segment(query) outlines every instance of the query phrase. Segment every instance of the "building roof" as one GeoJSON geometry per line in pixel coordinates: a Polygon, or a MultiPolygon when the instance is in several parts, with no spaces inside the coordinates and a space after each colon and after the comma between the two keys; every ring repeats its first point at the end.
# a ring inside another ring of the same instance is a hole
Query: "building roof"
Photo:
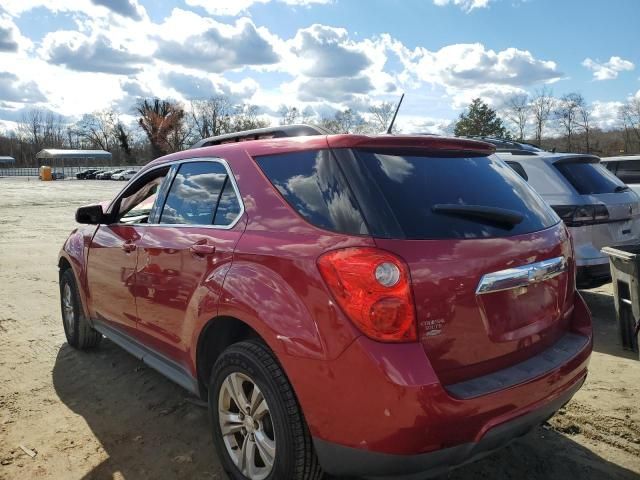
{"type": "Polygon", "coordinates": [[[52,149],[44,149],[36,154],[36,159],[83,159],[92,158],[111,159],[111,153],[103,150],[74,150],[52,149]]]}

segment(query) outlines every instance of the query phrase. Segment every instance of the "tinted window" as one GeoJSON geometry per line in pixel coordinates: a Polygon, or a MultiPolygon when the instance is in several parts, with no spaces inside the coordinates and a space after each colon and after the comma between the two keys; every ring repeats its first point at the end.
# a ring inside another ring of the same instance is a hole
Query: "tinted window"
{"type": "Polygon", "coordinates": [[[227,177],[215,214],[214,225],[223,226],[231,224],[237,217],[240,213],[241,210],[239,201],[234,190],[231,180],[227,177]]]}
{"type": "Polygon", "coordinates": [[[579,194],[595,194],[614,193],[618,187],[624,184],[599,163],[592,163],[580,162],[574,163],[554,164],[579,194]]]}
{"type": "Polygon", "coordinates": [[[619,162],[618,167],[616,174],[624,183],[640,183],[640,160],[628,160],[626,161],[619,162]]]}
{"type": "Polygon", "coordinates": [[[513,161],[506,161],[507,164],[520,175],[523,179],[528,180],[528,176],[523,167],[520,163],[513,161]]]}
{"type": "Polygon", "coordinates": [[[222,164],[214,162],[189,162],[181,165],[174,179],[168,194],[162,213],[160,221],[161,224],[183,224],[212,225],[218,199],[227,179],[227,172],[222,164]]]}
{"type": "Polygon", "coordinates": [[[363,218],[336,162],[329,151],[309,151],[282,155],[259,157],[256,160],[265,174],[293,208],[310,222],[318,227],[349,234],[366,234],[367,230],[363,218]]]}
{"type": "Polygon", "coordinates": [[[342,155],[350,173],[347,178],[361,186],[356,189],[359,201],[361,196],[366,197],[367,206],[365,211],[370,227],[375,235],[389,236],[394,228],[388,217],[393,217],[403,237],[411,239],[450,238],[483,238],[523,234],[544,229],[556,223],[560,220],[517,173],[501,161],[488,157],[442,158],[358,151],[353,155],[342,155]],[[502,225],[496,222],[433,211],[434,205],[461,205],[493,207],[512,210],[523,215],[523,220],[515,226],[502,225]]]}

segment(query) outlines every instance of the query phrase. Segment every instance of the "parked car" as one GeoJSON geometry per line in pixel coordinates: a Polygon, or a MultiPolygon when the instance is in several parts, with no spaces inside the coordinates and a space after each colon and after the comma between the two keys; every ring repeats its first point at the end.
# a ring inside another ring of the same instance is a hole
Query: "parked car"
{"type": "Polygon", "coordinates": [[[621,155],[623,156],[607,157],[601,159],[603,165],[623,182],[629,186],[633,191],[640,195],[640,155],[621,155]]]}
{"type": "Polygon", "coordinates": [[[62,180],[65,178],[65,174],[61,171],[53,171],[52,174],[52,180],[62,180]]]}
{"type": "Polygon", "coordinates": [[[104,172],[104,170],[97,170],[86,174],[85,177],[85,179],[96,179],[96,177],[100,174],[104,172]]]}
{"type": "Polygon", "coordinates": [[[102,180],[110,180],[114,174],[116,174],[120,173],[125,170],[121,169],[115,169],[117,170],[113,170],[105,171],[96,176],[97,179],[102,180]]]}
{"type": "Polygon", "coordinates": [[[566,225],[514,171],[494,156],[491,144],[442,137],[327,135],[261,140],[209,146],[216,139],[200,142],[199,147],[150,162],[109,204],[84,206],[75,215],[81,226],[67,238],[59,257],[62,316],[67,342],[78,350],[96,347],[104,335],[190,391],[208,401],[214,444],[225,469],[233,479],[318,479],[323,474],[397,477],[420,472],[440,472],[484,455],[536,427],[566,403],[585,381],[592,344],[590,313],[574,285],[575,257],[566,225]]]}
{"type": "Polygon", "coordinates": [[[119,173],[113,174],[111,177],[112,180],[118,180],[122,181],[129,180],[134,177],[138,170],[134,170],[130,169],[131,170],[126,170],[122,171],[119,173]]]}
{"type": "Polygon", "coordinates": [[[600,164],[600,159],[593,155],[558,153],[549,152],[530,146],[502,140],[484,139],[495,144],[498,148],[497,155],[523,177],[559,215],[568,227],[573,239],[577,265],[577,283],[580,288],[593,288],[611,281],[608,257],[600,251],[603,247],[631,245],[640,242],[640,198],[621,181],[600,164]]]}
{"type": "Polygon", "coordinates": [[[86,169],[77,173],[76,176],[77,179],[80,180],[86,179],[87,175],[91,174],[97,171],[97,169],[86,169]]]}

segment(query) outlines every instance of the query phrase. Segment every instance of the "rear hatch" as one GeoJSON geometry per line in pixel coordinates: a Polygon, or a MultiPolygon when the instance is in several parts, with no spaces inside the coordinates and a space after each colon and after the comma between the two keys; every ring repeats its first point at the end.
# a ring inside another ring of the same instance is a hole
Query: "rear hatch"
{"type": "Polygon", "coordinates": [[[594,231],[592,238],[595,247],[622,245],[637,242],[640,237],[640,201],[636,193],[603,166],[597,157],[589,156],[565,156],[554,162],[554,166],[573,188],[578,195],[576,201],[570,202],[585,208],[592,205],[599,205],[604,207],[594,215],[593,220],[584,220],[589,212],[573,212],[574,218],[570,218],[566,206],[563,211],[560,206],[555,206],[561,216],[567,216],[566,223],[571,226],[599,225],[594,231]]]}
{"type": "Polygon", "coordinates": [[[415,303],[420,340],[437,374],[445,385],[493,372],[529,358],[551,345],[568,329],[568,318],[574,295],[573,276],[574,261],[567,231],[557,216],[526,183],[523,179],[503,162],[479,148],[475,153],[468,143],[460,142],[460,148],[431,151],[398,147],[384,149],[377,147],[334,150],[378,246],[402,257],[409,266],[415,303]],[[556,262],[553,268],[542,275],[530,265],[547,268],[545,261],[556,262]],[[484,292],[478,291],[481,285],[492,285],[484,292]]]}

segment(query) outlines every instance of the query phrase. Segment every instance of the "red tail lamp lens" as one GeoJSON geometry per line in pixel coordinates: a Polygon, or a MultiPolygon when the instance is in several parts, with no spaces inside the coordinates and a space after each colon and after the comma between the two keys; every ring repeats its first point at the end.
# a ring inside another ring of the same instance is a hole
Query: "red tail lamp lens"
{"type": "Polygon", "coordinates": [[[393,254],[374,248],[350,248],[328,252],[318,259],[318,266],[322,276],[339,305],[345,313],[363,333],[372,339],[391,342],[408,342],[417,340],[415,313],[409,278],[408,269],[405,263],[393,254]]]}

